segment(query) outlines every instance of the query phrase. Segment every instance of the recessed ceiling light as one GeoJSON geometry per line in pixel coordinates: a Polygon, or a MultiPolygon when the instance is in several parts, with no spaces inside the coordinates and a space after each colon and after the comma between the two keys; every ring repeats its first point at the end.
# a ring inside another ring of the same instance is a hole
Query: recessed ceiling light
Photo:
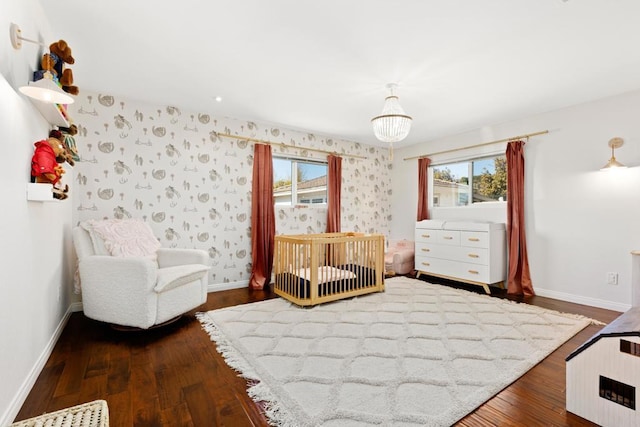
{"type": "Polygon", "coordinates": [[[215,101],[219,103],[222,102],[222,97],[220,96],[216,96],[215,99],[215,101]]]}

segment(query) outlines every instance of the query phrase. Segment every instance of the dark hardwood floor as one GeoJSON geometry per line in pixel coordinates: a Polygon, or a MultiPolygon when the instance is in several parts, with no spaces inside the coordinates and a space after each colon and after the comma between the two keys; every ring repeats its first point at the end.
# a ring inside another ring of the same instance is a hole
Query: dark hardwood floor
{"type": "MultiPolygon", "coordinates": [[[[268,426],[259,406],[246,395],[246,382],[227,366],[196,318],[194,310],[172,325],[150,331],[118,332],[104,324],[88,319],[81,312],[73,314],[16,419],[20,420],[97,399],[104,399],[108,402],[111,426],[268,426]]],[[[587,426],[594,424],[565,411],[565,357],[602,327],[593,325],[586,328],[519,379],[459,422],[459,426],[587,426]]],[[[517,298],[527,303],[564,312],[580,314],[608,323],[621,313],[541,297],[517,298]]],[[[209,310],[276,297],[272,292],[238,289],[209,294],[207,302],[198,311],[209,310]]],[[[459,286],[468,290],[482,292],[482,288],[459,286]]],[[[497,292],[497,297],[507,298],[503,292],[497,292]]]]}

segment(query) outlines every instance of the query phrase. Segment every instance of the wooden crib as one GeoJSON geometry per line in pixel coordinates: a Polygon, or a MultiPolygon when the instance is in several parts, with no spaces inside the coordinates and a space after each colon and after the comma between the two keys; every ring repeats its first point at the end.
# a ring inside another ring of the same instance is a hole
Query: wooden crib
{"type": "Polygon", "coordinates": [[[275,293],[300,306],[308,306],[369,293],[384,291],[384,236],[380,234],[346,233],[326,233],[322,234],[292,235],[275,235],[274,262],[274,289],[275,293]]]}

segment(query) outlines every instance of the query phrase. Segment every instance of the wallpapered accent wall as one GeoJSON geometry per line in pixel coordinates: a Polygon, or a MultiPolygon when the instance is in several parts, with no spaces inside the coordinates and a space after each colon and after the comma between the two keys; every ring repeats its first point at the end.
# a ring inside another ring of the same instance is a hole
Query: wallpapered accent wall
{"type": "MultiPolygon", "coordinates": [[[[312,148],[364,156],[365,160],[345,157],[343,161],[342,196],[342,231],[378,232],[388,236],[391,218],[390,199],[390,164],[386,148],[375,147],[257,123],[186,111],[170,106],[156,106],[107,95],[84,92],[70,107],[71,114],[79,129],[76,140],[81,160],[62,180],[70,184],[74,210],[74,223],[89,219],[138,217],[147,221],[164,247],[197,248],[207,250],[211,259],[210,284],[230,283],[239,285],[248,281],[251,270],[251,197],[253,142],[218,136],[219,132],[295,145],[301,148],[273,147],[273,153],[313,159],[327,159],[325,154],[305,150],[312,148]]],[[[276,206],[276,232],[280,234],[324,232],[326,224],[326,207],[286,207],[276,206]]]]}

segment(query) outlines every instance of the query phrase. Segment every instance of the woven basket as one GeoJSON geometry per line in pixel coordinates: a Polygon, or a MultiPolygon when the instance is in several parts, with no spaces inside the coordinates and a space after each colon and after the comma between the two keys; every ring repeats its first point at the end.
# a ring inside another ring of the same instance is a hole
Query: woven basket
{"type": "Polygon", "coordinates": [[[49,413],[46,413],[40,416],[13,423],[10,427],[42,427],[65,426],[100,427],[109,427],[109,416],[107,404],[106,400],[96,400],[94,401],[49,413]]]}

